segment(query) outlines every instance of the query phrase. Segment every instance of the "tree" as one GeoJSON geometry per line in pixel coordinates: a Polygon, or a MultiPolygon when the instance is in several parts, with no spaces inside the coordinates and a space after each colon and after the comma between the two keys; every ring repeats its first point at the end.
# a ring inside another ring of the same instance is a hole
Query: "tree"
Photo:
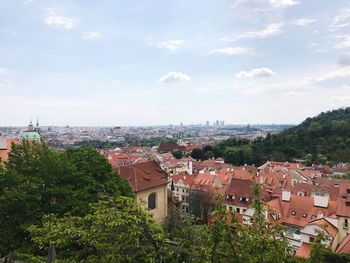
{"type": "Polygon", "coordinates": [[[178,151],[175,151],[172,153],[175,158],[177,159],[181,159],[183,156],[183,152],[180,150],[176,150],[178,151]]]}
{"type": "Polygon", "coordinates": [[[156,225],[148,212],[131,198],[127,197],[117,197],[115,198],[109,198],[92,205],[90,212],[84,216],[75,216],[68,214],[61,218],[53,215],[48,215],[44,217],[41,226],[31,226],[28,229],[35,244],[46,249],[49,245],[53,245],[57,249],[57,258],[69,262],[167,262],[172,256],[172,254],[166,245],[166,236],[160,226],[156,225]]]}
{"type": "Polygon", "coordinates": [[[191,153],[191,157],[195,159],[196,160],[204,160],[204,154],[203,150],[198,148],[194,148],[191,153]]]}
{"type": "Polygon", "coordinates": [[[127,183],[117,175],[113,173],[109,164],[98,152],[90,148],[71,150],[65,153],[54,152],[44,143],[24,141],[17,145],[13,144],[4,173],[0,177],[0,254],[4,256],[15,250],[30,250],[32,247],[26,230],[29,226],[38,224],[43,216],[51,213],[61,216],[68,212],[74,215],[85,215],[89,210],[89,204],[97,202],[103,193],[107,193],[113,196],[122,195],[132,196],[131,190],[127,183]]]}

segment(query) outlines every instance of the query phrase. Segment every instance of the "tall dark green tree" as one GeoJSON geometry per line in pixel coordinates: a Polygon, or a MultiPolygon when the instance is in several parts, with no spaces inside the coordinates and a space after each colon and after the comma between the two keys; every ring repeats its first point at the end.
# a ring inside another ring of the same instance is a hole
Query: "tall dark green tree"
{"type": "Polygon", "coordinates": [[[4,256],[16,250],[30,250],[32,246],[26,229],[31,225],[39,224],[43,216],[52,213],[58,215],[69,213],[76,215],[85,215],[89,210],[89,204],[98,201],[101,194],[107,193],[113,196],[124,195],[132,196],[129,185],[117,175],[113,173],[107,160],[96,151],[89,148],[73,150],[66,153],[60,153],[52,150],[44,143],[23,141],[20,145],[13,145],[4,171],[0,176],[0,254],[4,256]]]}

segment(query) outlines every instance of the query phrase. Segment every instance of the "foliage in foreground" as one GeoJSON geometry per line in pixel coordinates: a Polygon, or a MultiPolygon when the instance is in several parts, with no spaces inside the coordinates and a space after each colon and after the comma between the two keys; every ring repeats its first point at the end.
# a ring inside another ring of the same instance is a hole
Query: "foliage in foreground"
{"type": "Polygon", "coordinates": [[[77,216],[67,215],[61,218],[52,215],[48,215],[44,217],[42,226],[33,226],[29,227],[32,239],[39,247],[44,248],[51,246],[55,247],[59,259],[69,262],[167,262],[172,254],[165,244],[166,238],[164,233],[161,228],[154,223],[149,213],[147,212],[131,198],[125,197],[116,197],[118,198],[101,201],[92,206],[91,213],[84,216],[77,216]]]}
{"type": "Polygon", "coordinates": [[[131,190],[127,182],[113,172],[107,160],[96,151],[90,148],[72,149],[62,153],[51,150],[46,144],[24,141],[20,144],[13,146],[4,169],[0,169],[0,256],[5,256],[16,251],[28,252],[32,251],[33,247],[26,229],[30,226],[39,224],[43,216],[50,214],[61,216],[68,212],[74,215],[86,215],[89,211],[89,205],[98,201],[101,195],[107,193],[112,196],[124,195],[132,196],[131,190]]]}

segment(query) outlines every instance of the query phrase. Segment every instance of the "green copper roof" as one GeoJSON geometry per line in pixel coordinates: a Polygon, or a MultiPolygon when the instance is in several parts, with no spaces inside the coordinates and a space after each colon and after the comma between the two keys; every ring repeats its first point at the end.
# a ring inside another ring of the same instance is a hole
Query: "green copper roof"
{"type": "Polygon", "coordinates": [[[26,140],[38,140],[39,142],[40,138],[41,138],[39,133],[34,131],[26,131],[22,133],[21,137],[22,141],[23,139],[26,140]]]}

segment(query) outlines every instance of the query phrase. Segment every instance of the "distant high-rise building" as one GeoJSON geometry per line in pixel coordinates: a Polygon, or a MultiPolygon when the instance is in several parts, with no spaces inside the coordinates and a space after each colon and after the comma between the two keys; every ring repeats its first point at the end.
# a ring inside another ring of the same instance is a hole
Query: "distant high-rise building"
{"type": "Polygon", "coordinates": [[[210,122],[208,121],[206,121],[206,126],[209,127],[210,126],[210,122]]]}

